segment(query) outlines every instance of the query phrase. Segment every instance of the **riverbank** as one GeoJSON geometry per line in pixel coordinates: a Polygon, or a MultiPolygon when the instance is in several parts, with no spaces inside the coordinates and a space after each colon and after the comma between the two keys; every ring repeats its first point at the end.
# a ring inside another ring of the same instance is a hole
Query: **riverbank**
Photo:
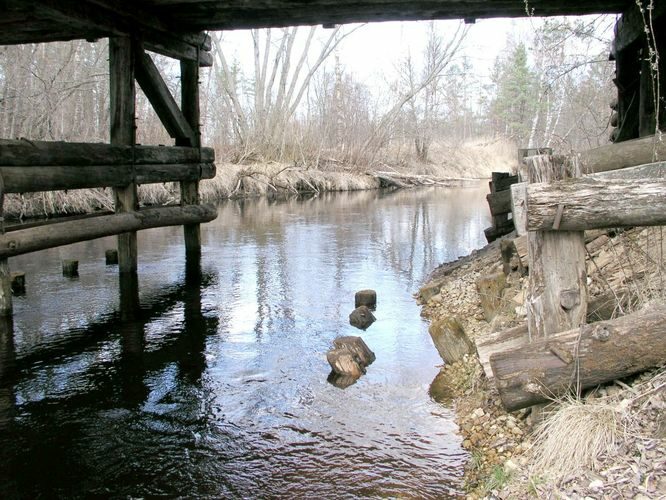
{"type": "MultiPolygon", "coordinates": [[[[464,447],[470,453],[465,474],[465,487],[469,498],[658,498],[666,494],[666,369],[658,369],[585,392],[580,399],[566,399],[552,404],[538,414],[525,410],[507,414],[502,406],[495,385],[487,379],[476,355],[468,355],[461,361],[444,366],[431,387],[431,396],[442,403],[454,405],[464,447]]],[[[521,270],[525,256],[519,241],[509,274],[504,275],[499,242],[495,242],[456,262],[442,265],[432,273],[427,285],[421,289],[422,315],[433,322],[455,317],[469,338],[477,342],[491,334],[525,323],[524,298],[528,279],[521,270]],[[477,287],[478,279],[494,275],[499,282],[497,299],[489,312],[487,302],[484,309],[477,287]]],[[[593,301],[608,294],[608,290],[630,294],[621,301],[597,310],[602,319],[650,306],[655,301],[663,302],[664,234],[661,227],[606,234],[598,231],[587,234],[589,291],[593,301]]],[[[601,318],[588,315],[588,323],[601,318]]]]}
{"type": "MultiPolygon", "coordinates": [[[[379,161],[366,165],[349,165],[331,158],[289,163],[255,160],[243,163],[225,162],[222,154],[217,154],[216,177],[200,182],[200,194],[202,202],[211,203],[230,198],[269,196],[286,196],[309,193],[315,195],[323,192],[369,190],[386,187],[403,188],[422,185],[429,186],[442,186],[463,185],[467,182],[477,183],[479,179],[489,178],[492,171],[509,171],[516,162],[515,146],[505,140],[479,140],[455,145],[437,144],[431,148],[431,162],[421,162],[407,156],[389,161],[379,161]]],[[[17,219],[82,214],[113,209],[113,195],[111,189],[86,189],[78,190],[31,193],[23,195],[10,194],[5,197],[4,210],[6,218],[17,219]]],[[[151,206],[178,203],[180,198],[178,183],[165,183],[139,186],[139,198],[141,206],[151,206]]]]}

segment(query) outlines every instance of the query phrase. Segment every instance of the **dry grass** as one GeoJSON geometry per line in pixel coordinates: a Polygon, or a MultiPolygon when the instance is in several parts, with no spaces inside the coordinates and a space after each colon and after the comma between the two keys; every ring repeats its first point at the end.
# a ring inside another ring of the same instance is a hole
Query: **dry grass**
{"type": "Polygon", "coordinates": [[[559,404],[557,410],[551,413],[537,429],[534,436],[535,445],[533,453],[532,476],[547,476],[557,481],[575,474],[583,467],[590,467],[603,454],[609,453],[614,450],[620,430],[620,424],[615,406],[604,402],[587,403],[578,399],[570,398],[559,404]]]}

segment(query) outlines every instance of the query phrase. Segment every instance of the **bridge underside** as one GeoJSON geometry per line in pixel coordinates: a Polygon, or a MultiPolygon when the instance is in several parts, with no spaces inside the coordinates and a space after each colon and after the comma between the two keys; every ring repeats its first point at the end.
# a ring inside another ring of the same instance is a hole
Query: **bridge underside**
{"type": "MultiPolygon", "coordinates": [[[[110,139],[106,147],[57,143],[20,143],[0,141],[0,219],[4,193],[77,188],[84,186],[113,187],[115,195],[115,216],[105,220],[104,234],[109,234],[108,223],[117,235],[120,275],[135,275],[137,268],[136,230],[161,225],[184,225],[186,254],[190,257],[200,255],[199,225],[215,215],[199,206],[199,180],[214,175],[214,152],[200,146],[198,68],[212,65],[211,40],[205,31],[315,24],[329,25],[358,22],[429,19],[465,19],[468,23],[480,18],[596,14],[623,14],[616,28],[616,42],[611,55],[617,62],[617,127],[612,140],[620,141],[648,134],[666,119],[662,101],[650,98],[664,81],[666,71],[652,72],[654,51],[664,47],[666,2],[659,3],[652,11],[641,11],[633,0],[528,0],[360,0],[225,0],[0,0],[0,45],[86,39],[109,38],[110,111],[110,139]],[[174,143],[174,147],[160,148],[159,153],[137,149],[135,109],[136,83],[141,87],[174,143]],[[138,210],[137,183],[179,181],[181,189],[181,210],[154,208],[150,218],[138,210]],[[178,100],[172,95],[147,50],[180,60],[181,94],[178,100]],[[644,27],[649,23],[655,27],[654,35],[646,36],[644,27]],[[145,153],[144,162],[136,160],[145,153]]],[[[10,274],[7,258],[13,255],[20,237],[0,227],[0,314],[11,314],[10,274]]],[[[73,231],[65,243],[59,236],[65,229],[55,224],[23,234],[24,247],[39,249],[73,242],[73,231]]],[[[91,221],[89,231],[79,231],[80,239],[96,237],[102,231],[91,221]]]]}

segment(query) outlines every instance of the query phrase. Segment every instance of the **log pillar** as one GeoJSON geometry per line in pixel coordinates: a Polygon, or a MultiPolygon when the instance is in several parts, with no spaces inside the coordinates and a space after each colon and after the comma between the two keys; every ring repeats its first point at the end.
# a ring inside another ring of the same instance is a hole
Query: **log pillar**
{"type": "MultiPolygon", "coordinates": [[[[527,236],[528,244],[529,281],[526,305],[529,339],[532,341],[546,337],[555,333],[575,328],[585,323],[587,308],[587,278],[585,264],[585,244],[583,231],[529,231],[527,236]]],[[[542,155],[529,158],[527,172],[529,183],[538,182],[550,182],[571,176],[563,162],[551,156],[542,155]]]]}
{"type": "MultiPolygon", "coordinates": [[[[201,148],[200,127],[199,84],[199,62],[182,60],[180,64],[181,68],[181,106],[182,112],[194,133],[194,143],[189,146],[201,148]]],[[[184,225],[184,235],[186,255],[200,255],[201,247],[200,225],[196,224],[184,225]]],[[[199,181],[180,181],[181,206],[195,205],[200,203],[199,188],[199,181]]]]}
{"type": "MultiPolygon", "coordinates": [[[[8,261],[8,258],[0,258],[0,316],[3,317],[12,315],[12,300],[11,283],[12,279],[8,261]]],[[[4,184],[1,174],[0,176],[0,235],[5,234],[4,213],[3,207],[4,205],[4,184]]]]}
{"type": "MultiPolygon", "coordinates": [[[[134,146],[136,141],[135,126],[135,94],[134,67],[135,63],[133,41],[130,37],[110,37],[109,43],[110,95],[110,129],[112,145],[119,145],[134,146]]],[[[118,257],[120,273],[137,273],[137,239],[136,232],[118,234],[118,257]]],[[[138,207],[137,183],[132,182],[126,186],[114,189],[115,211],[119,213],[135,211],[138,207]]]]}
{"type": "Polygon", "coordinates": [[[614,82],[617,88],[618,96],[618,122],[617,133],[613,142],[620,142],[639,137],[640,78],[641,64],[639,57],[638,49],[634,46],[630,46],[616,53],[615,57],[616,61],[616,75],[614,82]]]}
{"type": "Polygon", "coordinates": [[[647,43],[640,52],[641,56],[640,82],[639,91],[640,95],[638,112],[639,116],[639,136],[643,137],[655,134],[656,122],[656,102],[658,98],[657,91],[655,84],[657,80],[657,73],[651,69],[652,61],[647,43]]]}

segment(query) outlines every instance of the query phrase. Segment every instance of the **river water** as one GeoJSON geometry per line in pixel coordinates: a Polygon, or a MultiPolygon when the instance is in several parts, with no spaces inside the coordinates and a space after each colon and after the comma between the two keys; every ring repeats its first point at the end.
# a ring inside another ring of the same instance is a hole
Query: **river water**
{"type": "Polygon", "coordinates": [[[217,220],[202,227],[203,257],[186,267],[181,227],[149,230],[139,234],[139,296],[132,309],[120,297],[117,267],[104,264],[104,250],[115,246],[112,237],[10,259],[10,268],[26,272],[27,295],[14,298],[14,323],[3,325],[0,346],[0,498],[109,496],[116,497],[175,496],[221,498],[351,498],[364,497],[445,498],[459,495],[465,454],[450,409],[431,400],[427,391],[441,364],[412,295],[432,268],[483,245],[483,228],[489,224],[483,187],[329,194],[310,199],[229,201],[220,205],[217,220]],[[360,334],[378,358],[363,378],[344,390],[326,381],[330,370],[324,355],[336,336],[360,334]],[[377,321],[364,333],[348,324],[356,290],[370,287],[378,291],[377,321]],[[62,259],[79,259],[79,278],[63,278],[59,264],[62,259]]]}

